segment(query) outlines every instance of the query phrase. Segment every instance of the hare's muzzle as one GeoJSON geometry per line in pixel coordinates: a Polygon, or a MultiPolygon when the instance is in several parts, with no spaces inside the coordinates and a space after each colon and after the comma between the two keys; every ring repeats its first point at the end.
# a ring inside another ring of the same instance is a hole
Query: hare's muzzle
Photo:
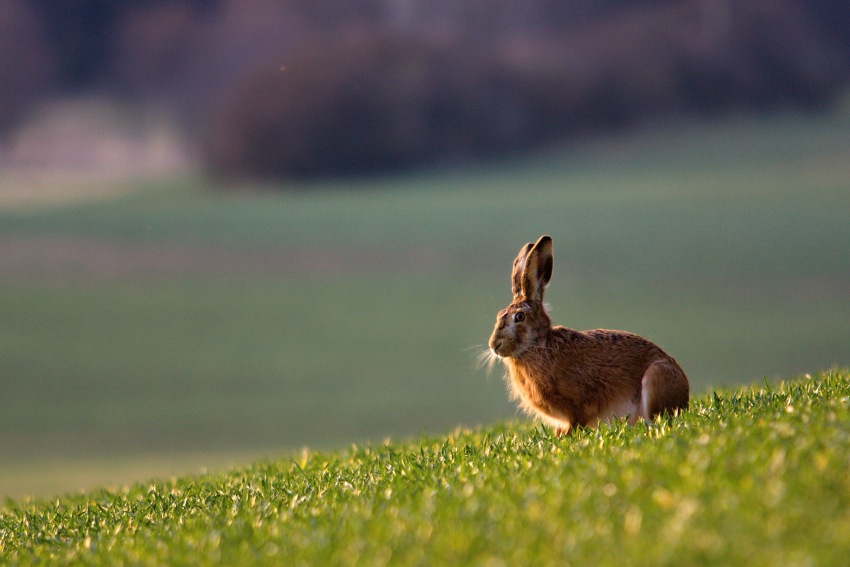
{"type": "Polygon", "coordinates": [[[497,339],[495,335],[490,338],[489,345],[490,349],[496,354],[499,354],[499,349],[502,347],[503,341],[499,339],[497,339]]]}
{"type": "Polygon", "coordinates": [[[504,353],[507,341],[505,340],[504,331],[505,325],[504,321],[499,321],[489,340],[488,345],[493,353],[499,356],[504,356],[504,353]]]}
{"type": "Polygon", "coordinates": [[[511,318],[511,313],[508,308],[498,313],[495,327],[487,344],[492,352],[500,357],[512,356],[515,348],[515,330],[511,318]]]}

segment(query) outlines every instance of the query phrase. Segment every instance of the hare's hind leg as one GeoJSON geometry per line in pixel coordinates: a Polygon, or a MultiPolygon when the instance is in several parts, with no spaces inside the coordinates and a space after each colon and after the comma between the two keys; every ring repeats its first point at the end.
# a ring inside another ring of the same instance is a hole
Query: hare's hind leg
{"type": "Polygon", "coordinates": [[[677,409],[687,409],[689,397],[689,388],[687,379],[682,370],[675,365],[667,361],[660,360],[651,364],[646,371],[642,379],[641,397],[639,410],[643,418],[647,421],[651,421],[654,416],[666,412],[671,414],[677,409]]]}

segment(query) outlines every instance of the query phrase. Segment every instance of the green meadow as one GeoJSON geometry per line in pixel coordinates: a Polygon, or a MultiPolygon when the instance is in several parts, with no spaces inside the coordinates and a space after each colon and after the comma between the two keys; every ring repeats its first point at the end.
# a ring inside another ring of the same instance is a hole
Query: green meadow
{"type": "Polygon", "coordinates": [[[486,343],[497,311],[508,302],[510,263],[521,245],[547,232],[555,239],[555,273],[547,295],[555,322],[575,328],[622,328],[650,337],[674,355],[688,372],[695,397],[721,387],[774,379],[847,364],[850,339],[850,115],[846,111],[823,116],[786,116],[691,125],[665,125],[500,163],[428,173],[231,190],[194,177],[136,184],[115,196],[52,207],[0,211],[0,496],[41,496],[181,474],[292,454],[301,448],[328,449],[417,435],[440,435],[459,427],[476,427],[515,418],[499,373],[476,369],[475,358],[486,343]]]}
{"type": "Polygon", "coordinates": [[[712,392],[693,398],[690,409],[674,417],[632,427],[620,422],[558,439],[541,426],[502,424],[395,443],[374,444],[330,452],[303,452],[294,458],[260,461],[219,474],[196,475],[34,501],[10,502],[0,510],[0,561],[16,564],[157,565],[623,565],[845,565],[850,551],[850,375],[844,370],[801,376],[787,382],[712,392]]]}

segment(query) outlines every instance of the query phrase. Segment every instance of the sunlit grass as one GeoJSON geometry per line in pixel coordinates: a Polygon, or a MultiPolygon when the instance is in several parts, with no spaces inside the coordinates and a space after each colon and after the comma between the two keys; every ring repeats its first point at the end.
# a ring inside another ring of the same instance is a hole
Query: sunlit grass
{"type": "Polygon", "coordinates": [[[641,565],[685,564],[694,565],[794,564],[843,565],[850,550],[850,425],[850,374],[834,371],[767,386],[717,392],[693,399],[690,410],[674,418],[634,427],[619,423],[558,440],[540,426],[507,424],[399,443],[375,444],[332,453],[305,452],[296,459],[260,463],[225,474],[182,478],[35,502],[9,502],[0,515],[0,557],[15,563],[85,562],[95,564],[135,563],[339,565],[497,564],[622,565],[624,561],[641,565]]]}

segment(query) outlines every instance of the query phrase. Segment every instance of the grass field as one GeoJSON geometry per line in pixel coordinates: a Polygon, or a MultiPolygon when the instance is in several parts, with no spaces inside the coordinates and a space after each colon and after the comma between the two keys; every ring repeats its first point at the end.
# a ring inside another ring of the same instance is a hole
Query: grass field
{"type": "Polygon", "coordinates": [[[545,232],[555,238],[556,267],[548,297],[555,322],[577,328],[614,327],[645,334],[669,350],[689,373],[695,395],[717,387],[847,364],[850,339],[850,115],[834,114],[658,128],[485,168],[290,187],[284,192],[216,192],[195,178],[123,190],[121,196],[39,209],[0,211],[0,455],[0,495],[39,495],[226,466],[249,456],[287,454],[304,446],[326,448],[489,423],[515,415],[499,377],[474,370],[475,348],[485,344],[496,311],[507,303],[509,263],[521,245],[545,232]]]}
{"type": "Polygon", "coordinates": [[[845,565],[850,548],[850,375],[847,370],[802,377],[770,386],[719,391],[693,399],[690,409],[677,417],[631,428],[620,422],[559,439],[540,426],[504,424],[400,443],[374,444],[336,452],[304,452],[298,458],[260,462],[228,472],[137,484],[114,491],[100,490],[74,496],[8,504],[0,510],[0,560],[25,564],[85,563],[100,564],[473,565],[845,565]]]}

